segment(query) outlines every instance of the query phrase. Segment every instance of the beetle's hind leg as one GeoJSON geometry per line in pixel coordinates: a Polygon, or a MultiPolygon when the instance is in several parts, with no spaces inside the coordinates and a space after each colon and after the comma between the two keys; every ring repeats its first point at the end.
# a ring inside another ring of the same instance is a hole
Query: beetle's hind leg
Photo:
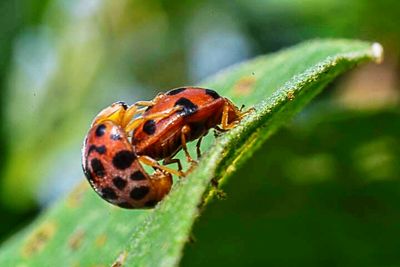
{"type": "Polygon", "coordinates": [[[181,161],[178,159],[174,159],[171,157],[164,159],[162,163],[163,165],[167,165],[176,163],[178,166],[178,171],[181,171],[183,169],[182,166],[181,161]]]}
{"type": "Polygon", "coordinates": [[[193,159],[190,155],[188,150],[187,145],[186,139],[188,135],[189,135],[191,130],[189,126],[187,125],[186,125],[182,127],[181,134],[181,140],[182,148],[185,154],[187,161],[192,164],[197,164],[197,161],[193,159]]]}
{"type": "Polygon", "coordinates": [[[153,167],[153,168],[162,170],[168,173],[176,175],[180,177],[184,177],[185,175],[185,173],[180,170],[175,170],[159,164],[157,161],[152,158],[148,156],[138,156],[138,160],[142,163],[149,166],[153,167]]]}
{"type": "Polygon", "coordinates": [[[197,159],[198,161],[201,157],[201,144],[203,137],[207,135],[209,133],[207,132],[199,138],[196,144],[196,147],[197,159]]]}

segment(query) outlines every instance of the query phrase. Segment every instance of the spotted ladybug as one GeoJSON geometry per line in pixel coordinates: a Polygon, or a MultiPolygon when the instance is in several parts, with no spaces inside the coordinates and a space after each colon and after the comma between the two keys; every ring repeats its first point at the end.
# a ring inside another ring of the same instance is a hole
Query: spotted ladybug
{"type": "Polygon", "coordinates": [[[128,107],[123,101],[115,103],[103,110],[96,116],[86,137],[82,151],[82,160],[83,170],[90,184],[101,197],[112,204],[125,208],[138,208],[153,207],[170,191],[172,184],[172,173],[181,177],[185,176],[180,161],[172,158],[182,148],[189,162],[195,162],[191,157],[187,149],[186,143],[198,139],[197,148],[198,158],[200,154],[200,143],[203,136],[212,128],[223,131],[233,128],[243,117],[249,111],[243,112],[236,107],[229,99],[222,97],[213,90],[195,87],[184,87],[171,90],[158,96],[151,101],[140,101],[128,107]],[[156,171],[150,175],[144,169],[142,164],[150,166],[156,171]],[[178,163],[179,170],[173,169],[163,166],[172,163],[178,163]],[[157,161],[163,159],[164,165],[160,165],[157,161]]]}
{"type": "Polygon", "coordinates": [[[87,179],[95,191],[105,200],[113,204],[123,208],[149,208],[153,207],[169,192],[172,185],[172,174],[174,170],[166,169],[150,158],[137,155],[126,134],[123,128],[124,124],[122,120],[126,114],[127,106],[121,103],[116,103],[98,115],[92,125],[85,139],[82,151],[82,162],[83,170],[87,179]],[[155,168],[154,174],[150,175],[143,169],[142,162],[155,168]]]}
{"type": "Polygon", "coordinates": [[[151,103],[147,103],[147,108],[142,115],[142,121],[133,125],[128,131],[133,130],[132,139],[132,143],[138,155],[146,155],[156,160],[164,159],[164,164],[178,163],[179,169],[182,168],[178,159],[172,159],[179,150],[183,148],[188,162],[194,162],[187,149],[186,143],[198,139],[197,148],[198,158],[200,155],[200,144],[202,137],[206,135],[210,129],[214,128],[220,131],[225,131],[234,127],[248,111],[242,113],[229,99],[220,96],[215,90],[193,87],[183,87],[171,90],[163,94],[158,95],[151,103]],[[158,115],[167,112],[168,116],[156,116],[158,115]]]}

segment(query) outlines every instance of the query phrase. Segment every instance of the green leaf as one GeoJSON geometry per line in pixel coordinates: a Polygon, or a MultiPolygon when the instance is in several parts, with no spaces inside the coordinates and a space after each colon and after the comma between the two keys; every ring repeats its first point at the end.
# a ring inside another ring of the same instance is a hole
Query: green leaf
{"type": "Polygon", "coordinates": [[[254,153],[271,134],[300,110],[331,81],[340,74],[359,63],[371,60],[380,61],[382,50],[379,45],[356,41],[340,40],[319,40],[304,43],[293,48],[258,58],[233,67],[223,72],[201,85],[215,89],[222,95],[230,98],[238,105],[254,106],[256,110],[244,119],[240,125],[216,139],[209,135],[202,147],[205,152],[197,167],[185,178],[176,183],[170,194],[153,210],[123,210],[109,205],[99,199],[86,184],[79,188],[66,199],[47,211],[26,229],[4,244],[0,253],[0,266],[13,266],[26,263],[30,266],[76,266],[109,265],[116,261],[128,266],[173,266],[178,264],[185,244],[189,239],[192,226],[202,207],[216,192],[210,188],[210,180],[225,182],[240,165],[254,153]]]}
{"type": "Polygon", "coordinates": [[[346,266],[350,264],[357,266],[397,265],[399,243],[400,189],[400,139],[400,113],[398,107],[379,110],[347,110],[328,100],[307,109],[306,120],[302,117],[281,129],[264,143],[260,149],[232,177],[224,189],[228,195],[227,199],[210,203],[192,229],[196,242],[187,244],[180,265],[185,266],[318,266],[326,264],[337,266],[346,266]]]}

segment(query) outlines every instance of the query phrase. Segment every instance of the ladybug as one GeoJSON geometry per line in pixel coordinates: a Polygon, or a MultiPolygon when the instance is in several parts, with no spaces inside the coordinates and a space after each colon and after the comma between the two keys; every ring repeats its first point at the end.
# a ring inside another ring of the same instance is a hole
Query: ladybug
{"type": "Polygon", "coordinates": [[[126,129],[127,133],[133,130],[132,137],[132,143],[138,155],[145,155],[157,160],[164,159],[164,164],[177,163],[180,171],[182,168],[180,161],[173,158],[180,149],[184,150],[186,157],[189,162],[195,163],[187,149],[186,143],[198,139],[197,146],[197,156],[200,157],[200,144],[203,136],[207,134],[209,130],[213,128],[219,131],[225,131],[234,127],[243,117],[249,111],[243,112],[236,107],[229,99],[222,97],[214,90],[196,87],[180,87],[159,95],[152,101],[145,103],[147,107],[140,119],[132,122],[126,129]]]}
{"type": "Polygon", "coordinates": [[[188,161],[194,163],[187,149],[186,143],[198,139],[197,148],[197,154],[200,158],[200,143],[203,136],[207,134],[209,129],[213,128],[219,131],[225,131],[234,127],[248,111],[243,112],[234,105],[229,99],[222,97],[213,90],[195,87],[182,87],[160,94],[151,101],[140,101],[128,107],[124,102],[116,102],[99,113],[94,120],[84,142],[82,153],[82,164],[85,175],[94,190],[106,201],[123,208],[139,208],[154,207],[170,190],[172,186],[172,173],[181,177],[185,176],[180,161],[173,158],[178,151],[183,148],[188,161]],[[153,167],[155,171],[150,175],[144,169],[142,164],[153,167]],[[180,169],[176,170],[163,166],[172,163],[177,163],[180,169]],[[157,161],[164,159],[164,165],[160,165],[157,161]]]}
{"type": "Polygon", "coordinates": [[[153,207],[170,191],[172,184],[172,174],[182,175],[178,172],[161,165],[147,156],[138,156],[129,140],[124,128],[131,118],[137,111],[135,107],[129,109],[123,102],[118,102],[102,111],[95,119],[85,139],[82,151],[82,164],[83,170],[87,179],[93,188],[102,198],[111,203],[120,207],[129,209],[138,208],[149,208],[153,207]],[[151,176],[144,169],[142,164],[150,165],[156,170],[151,176]]]}

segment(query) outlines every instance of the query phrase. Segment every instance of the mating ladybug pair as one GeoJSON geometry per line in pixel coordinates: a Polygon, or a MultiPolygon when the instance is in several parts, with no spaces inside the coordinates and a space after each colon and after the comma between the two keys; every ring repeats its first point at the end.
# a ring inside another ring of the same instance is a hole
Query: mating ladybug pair
{"type": "Polygon", "coordinates": [[[152,208],[170,191],[172,184],[172,173],[181,177],[185,176],[179,159],[173,158],[180,149],[184,150],[188,162],[194,163],[187,149],[186,143],[198,139],[197,146],[197,156],[200,157],[200,147],[201,139],[213,128],[219,131],[229,130],[237,124],[247,112],[242,112],[228,99],[221,96],[213,90],[193,87],[184,87],[171,90],[161,94],[151,101],[140,101],[128,107],[124,102],[117,102],[106,108],[96,116],[86,137],[82,151],[83,169],[88,180],[96,192],[106,201],[123,208],[152,208]],[[155,170],[153,174],[148,174],[144,169],[142,164],[150,166],[155,170]],[[164,166],[172,163],[177,163],[178,170],[164,166]],[[157,162],[163,160],[162,165],[157,162]]]}

